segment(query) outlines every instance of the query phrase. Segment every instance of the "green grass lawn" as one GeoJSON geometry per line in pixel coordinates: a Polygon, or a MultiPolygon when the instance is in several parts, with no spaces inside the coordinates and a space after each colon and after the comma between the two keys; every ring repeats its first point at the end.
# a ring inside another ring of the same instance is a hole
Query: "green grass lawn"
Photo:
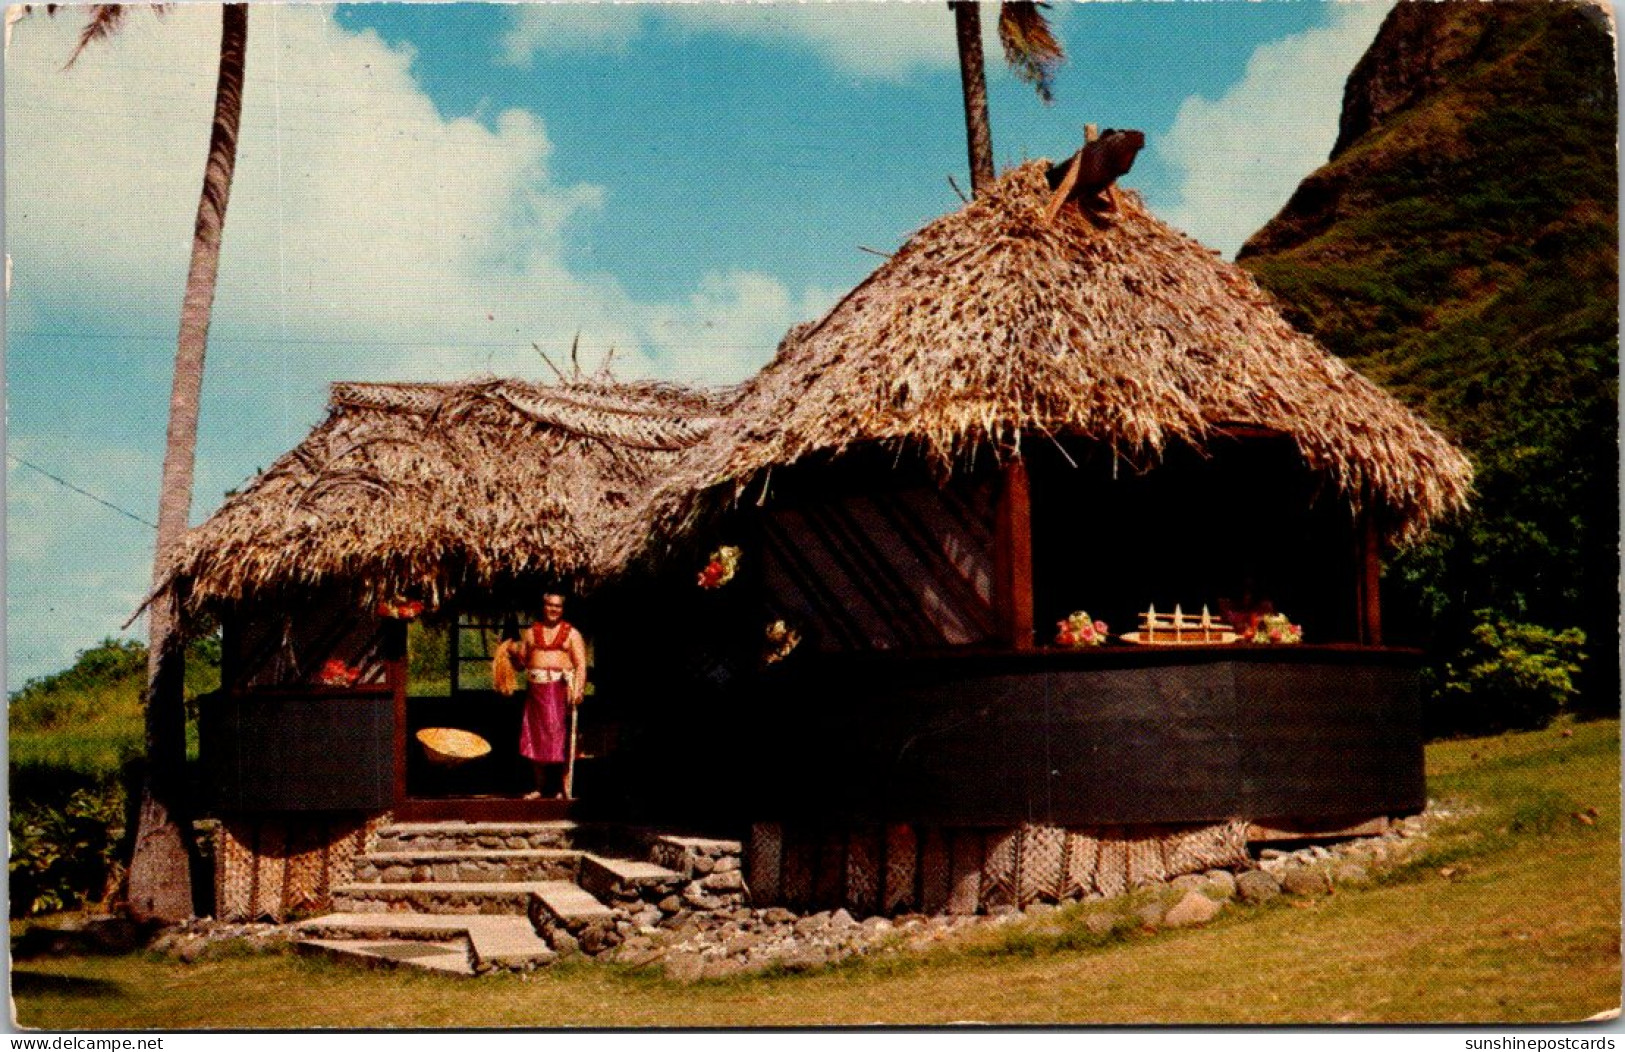
{"type": "Polygon", "coordinates": [[[372,972],[282,955],[225,957],[185,965],[143,955],[19,961],[12,976],[18,1022],[46,1029],[239,1027],[732,1026],[949,1022],[1101,1023],[1551,1022],[1577,1020],[1619,1005],[1620,978],[1619,724],[1604,722],[1526,734],[1439,744],[1429,748],[1430,794],[1465,814],[1431,836],[1425,854],[1367,887],[1261,907],[1232,907],[1207,929],[1094,938],[1081,928],[1081,908],[979,934],[949,949],[854,963],[817,973],[677,985],[657,975],[595,965],[559,967],[533,975],[461,980],[395,972],[372,972]]]}

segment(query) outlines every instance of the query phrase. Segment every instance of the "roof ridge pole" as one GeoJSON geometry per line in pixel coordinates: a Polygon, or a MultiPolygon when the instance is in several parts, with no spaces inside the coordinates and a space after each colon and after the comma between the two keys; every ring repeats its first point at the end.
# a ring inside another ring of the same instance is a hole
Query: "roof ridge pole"
{"type": "Polygon", "coordinates": [[[962,84],[973,197],[981,197],[995,178],[980,18],[978,0],[948,0],[955,17],[959,62],[962,84]]]}

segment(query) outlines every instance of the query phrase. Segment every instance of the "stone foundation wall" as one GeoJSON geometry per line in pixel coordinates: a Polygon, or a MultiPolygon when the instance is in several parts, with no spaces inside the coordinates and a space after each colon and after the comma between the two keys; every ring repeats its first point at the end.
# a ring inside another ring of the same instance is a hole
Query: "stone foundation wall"
{"type": "Polygon", "coordinates": [[[745,874],[754,906],[785,906],[801,912],[845,908],[858,916],[913,913],[973,914],[996,909],[1119,895],[1130,889],[1212,869],[1248,867],[1246,822],[1193,826],[1068,828],[1031,824],[993,830],[896,825],[842,829],[818,829],[763,822],[751,828],[745,874]]]}
{"type": "Polygon", "coordinates": [[[290,915],[327,909],[332,888],[355,880],[356,863],[379,826],[387,822],[388,815],[285,814],[223,817],[215,834],[215,906],[217,919],[229,921],[286,920],[290,915]]]}

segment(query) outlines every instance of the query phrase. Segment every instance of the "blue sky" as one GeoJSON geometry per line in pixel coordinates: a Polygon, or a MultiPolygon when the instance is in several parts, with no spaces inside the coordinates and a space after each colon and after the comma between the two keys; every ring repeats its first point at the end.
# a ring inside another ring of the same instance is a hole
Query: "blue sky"
{"type": "MultiPolygon", "coordinates": [[[[615,347],[618,374],[734,383],[765,362],[787,326],[818,314],[877,264],[860,246],[886,251],[958,202],[946,177],[968,184],[952,18],[941,3],[872,5],[454,5],[262,6],[252,9],[244,124],[207,365],[193,519],[199,521],[322,418],[327,384],[336,379],[447,379],[489,373],[547,378],[533,342],[561,361],[577,331],[588,366],[615,347]]],[[[66,664],[76,651],[120,630],[149,577],[157,489],[179,304],[208,130],[219,23],[217,9],[179,6],[159,18],[137,9],[120,35],[64,71],[79,15],[28,16],[13,26],[6,56],[6,248],[13,266],[6,316],[7,445],[6,664],[8,688],[66,664]],[[43,474],[47,472],[124,510],[115,511],[43,474]]],[[[1001,164],[1074,151],[1084,123],[1143,129],[1149,145],[1126,180],[1166,219],[1229,255],[1278,208],[1334,141],[1342,83],[1388,9],[1388,3],[1175,2],[1056,4],[1051,17],[1069,55],[1048,108],[989,52],[994,145],[1001,164]]]]}

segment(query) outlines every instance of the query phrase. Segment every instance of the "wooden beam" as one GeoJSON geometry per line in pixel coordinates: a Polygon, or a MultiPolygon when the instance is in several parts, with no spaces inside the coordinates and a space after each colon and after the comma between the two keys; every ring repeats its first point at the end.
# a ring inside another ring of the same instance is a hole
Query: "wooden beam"
{"type": "Polygon", "coordinates": [[[995,533],[995,604],[1000,624],[1007,643],[1017,650],[1031,650],[1034,646],[1032,584],[1032,554],[1029,480],[1024,461],[1014,457],[1001,466],[995,533]]]}
{"type": "Polygon", "coordinates": [[[1381,568],[1381,540],[1373,514],[1362,515],[1359,535],[1358,580],[1360,639],[1366,646],[1381,646],[1383,641],[1381,619],[1380,586],[1381,568]]]}
{"type": "Polygon", "coordinates": [[[397,805],[405,801],[407,794],[407,695],[408,681],[407,622],[403,620],[391,620],[384,627],[388,649],[385,661],[386,683],[393,697],[394,706],[393,757],[394,762],[393,795],[397,805]]]}
{"type": "Polygon", "coordinates": [[[1390,820],[1385,816],[1365,819],[1333,818],[1307,819],[1268,819],[1248,824],[1247,837],[1249,843],[1262,843],[1322,839],[1334,839],[1377,836],[1387,832],[1390,820]]]}

